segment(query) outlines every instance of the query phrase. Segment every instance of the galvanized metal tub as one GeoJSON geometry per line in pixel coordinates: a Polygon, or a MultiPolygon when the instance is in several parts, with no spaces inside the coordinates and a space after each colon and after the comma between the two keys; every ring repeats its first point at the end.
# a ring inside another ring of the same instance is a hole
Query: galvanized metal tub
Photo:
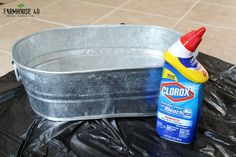
{"type": "Polygon", "coordinates": [[[156,114],[156,103],[161,75],[163,62],[163,52],[175,41],[179,38],[179,33],[169,29],[155,26],[119,25],[107,25],[103,26],[87,26],[67,28],[59,28],[33,34],[22,39],[13,46],[12,53],[17,78],[21,79],[29,98],[32,109],[39,115],[50,120],[61,121],[93,119],[115,117],[127,117],[152,116],[156,114]]]}

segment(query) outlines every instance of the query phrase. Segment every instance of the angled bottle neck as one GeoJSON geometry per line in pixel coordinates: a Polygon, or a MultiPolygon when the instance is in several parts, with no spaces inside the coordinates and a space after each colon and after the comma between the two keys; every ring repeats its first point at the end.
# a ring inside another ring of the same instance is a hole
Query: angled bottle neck
{"type": "Polygon", "coordinates": [[[190,51],[184,47],[180,40],[181,39],[177,40],[170,48],[169,46],[168,52],[172,54],[174,56],[182,58],[189,58],[193,56],[193,52],[190,51]]]}

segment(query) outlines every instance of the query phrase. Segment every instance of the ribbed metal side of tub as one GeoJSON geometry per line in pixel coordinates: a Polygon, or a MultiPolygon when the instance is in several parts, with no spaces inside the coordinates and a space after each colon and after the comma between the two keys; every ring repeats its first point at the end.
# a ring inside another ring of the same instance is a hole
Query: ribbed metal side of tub
{"type": "Polygon", "coordinates": [[[150,26],[90,26],[83,27],[56,29],[34,34],[17,42],[13,48],[13,59],[15,63],[17,77],[19,77],[24,85],[28,95],[32,109],[39,115],[51,120],[62,121],[92,119],[119,117],[129,117],[152,116],[156,115],[156,104],[162,70],[162,52],[180,36],[177,32],[165,28],[150,26]]]}
{"type": "Polygon", "coordinates": [[[162,68],[154,68],[152,69],[125,70],[93,72],[89,73],[64,75],[37,74],[19,70],[23,83],[28,94],[31,106],[35,112],[42,116],[52,120],[61,120],[88,119],[92,119],[108,117],[151,116],[155,115],[157,93],[159,89],[159,85],[162,68]]]}

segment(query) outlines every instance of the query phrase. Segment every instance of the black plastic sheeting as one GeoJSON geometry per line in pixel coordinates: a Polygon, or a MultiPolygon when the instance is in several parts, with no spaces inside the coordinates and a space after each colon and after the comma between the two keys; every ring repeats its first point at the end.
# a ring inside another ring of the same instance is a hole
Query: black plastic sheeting
{"type": "Polygon", "coordinates": [[[130,118],[108,119],[84,121],[60,122],[52,122],[37,116],[30,108],[27,96],[22,85],[16,82],[13,72],[10,73],[0,78],[0,157],[10,156],[36,157],[40,156],[47,157],[72,157],[76,156],[83,157],[113,157],[117,156],[154,157],[170,156],[177,157],[187,157],[210,156],[227,157],[236,156],[236,66],[206,55],[199,53],[198,60],[207,68],[211,79],[205,84],[203,107],[196,141],[190,145],[184,145],[171,142],[160,138],[155,131],[155,127],[156,117],[146,118],[130,118]]]}

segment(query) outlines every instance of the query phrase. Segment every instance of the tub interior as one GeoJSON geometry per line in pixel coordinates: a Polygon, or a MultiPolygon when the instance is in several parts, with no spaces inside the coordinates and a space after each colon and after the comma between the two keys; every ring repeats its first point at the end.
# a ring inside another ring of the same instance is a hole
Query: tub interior
{"type": "Polygon", "coordinates": [[[154,51],[156,50],[141,49],[125,48],[127,49],[121,48],[122,49],[117,48],[115,49],[103,48],[101,49],[94,49],[74,50],[60,51],[51,53],[47,53],[47,54],[36,58],[32,60],[26,64],[27,66],[38,70],[58,72],[59,71],[67,72],[72,71],[84,71],[114,69],[128,69],[132,68],[155,67],[160,67],[163,65],[162,52],[154,51]]]}
{"type": "Polygon", "coordinates": [[[102,70],[127,69],[158,67],[162,67],[163,63],[163,53],[172,43],[178,39],[179,35],[177,32],[164,28],[151,26],[90,26],[88,27],[67,28],[61,29],[55,29],[35,34],[19,41],[13,48],[13,57],[14,61],[23,66],[40,71],[55,72],[93,71],[102,70]]]}

